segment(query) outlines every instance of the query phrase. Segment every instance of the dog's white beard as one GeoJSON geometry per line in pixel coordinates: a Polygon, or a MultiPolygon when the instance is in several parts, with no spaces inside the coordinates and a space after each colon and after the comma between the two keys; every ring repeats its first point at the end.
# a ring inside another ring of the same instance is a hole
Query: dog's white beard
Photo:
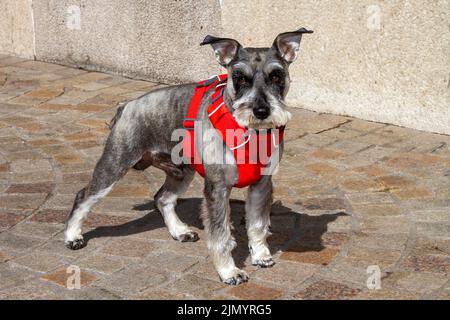
{"type": "Polygon", "coordinates": [[[287,122],[291,119],[292,115],[289,111],[285,110],[286,107],[283,103],[272,96],[268,96],[269,104],[271,107],[271,113],[266,119],[262,120],[256,118],[251,108],[245,106],[242,101],[237,100],[233,105],[234,111],[233,115],[237,122],[240,126],[245,127],[256,129],[265,129],[276,128],[280,126],[285,126],[287,122]]]}

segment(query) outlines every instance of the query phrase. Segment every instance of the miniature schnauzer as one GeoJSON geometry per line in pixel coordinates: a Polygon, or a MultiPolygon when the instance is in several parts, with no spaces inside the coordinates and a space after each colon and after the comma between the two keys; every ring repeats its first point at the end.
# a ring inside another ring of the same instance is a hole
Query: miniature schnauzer
{"type": "MultiPolygon", "coordinates": [[[[169,232],[174,239],[182,242],[199,240],[197,233],[179,219],[175,211],[177,198],[185,192],[193,178],[195,172],[189,164],[178,164],[171,160],[172,150],[178,143],[171,138],[174,130],[183,128],[183,122],[197,84],[193,83],[166,87],[149,93],[118,108],[117,113],[111,122],[111,130],[102,155],[95,167],[92,178],[88,185],[77,193],[65,229],[65,245],[74,251],[85,246],[82,234],[82,223],[86,218],[92,206],[100,199],[106,196],[116,182],[124,176],[131,167],[140,170],[153,166],[165,171],[166,177],[164,184],[154,196],[156,206],[161,213],[169,232]]],[[[255,130],[275,128],[285,125],[291,118],[284,101],[290,85],[289,66],[297,58],[302,35],[311,31],[302,28],[296,31],[282,33],[277,36],[270,48],[244,48],[236,40],[207,36],[201,45],[210,44],[220,65],[226,68],[228,76],[223,95],[224,102],[240,126],[255,130]]],[[[215,163],[213,153],[202,152],[205,174],[204,197],[201,214],[205,228],[207,245],[216,269],[222,281],[228,284],[236,285],[249,280],[246,272],[237,268],[231,255],[236,243],[231,233],[229,196],[236,178],[236,165],[215,163]]],[[[270,175],[264,175],[256,184],[249,186],[245,208],[247,230],[252,264],[270,268],[274,263],[266,241],[269,232],[272,197],[272,183],[270,175]]],[[[211,104],[211,93],[207,92],[198,112],[198,119],[206,129],[212,127],[205,108],[211,104]]],[[[204,139],[203,144],[205,151],[213,144],[224,144],[223,139],[204,139]]]]}

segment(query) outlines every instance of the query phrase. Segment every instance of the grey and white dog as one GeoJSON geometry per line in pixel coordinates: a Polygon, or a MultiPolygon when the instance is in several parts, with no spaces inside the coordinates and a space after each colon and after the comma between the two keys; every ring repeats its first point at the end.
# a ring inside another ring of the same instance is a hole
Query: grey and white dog
{"type": "MultiPolygon", "coordinates": [[[[111,123],[111,131],[102,155],[96,166],[89,184],[77,193],[65,230],[65,243],[68,248],[75,250],[85,246],[82,234],[82,224],[94,204],[111,190],[116,182],[123,177],[130,168],[141,170],[154,166],[166,172],[166,180],[154,198],[158,208],[172,237],[181,242],[198,240],[198,234],[179,219],[175,211],[177,199],[188,187],[193,178],[195,172],[189,164],[180,164],[173,161],[171,155],[178,142],[171,138],[174,130],[181,129],[196,86],[196,83],[166,87],[149,93],[120,107],[111,123]]],[[[207,36],[201,45],[210,44],[220,65],[227,69],[228,78],[224,94],[224,101],[238,123],[251,129],[266,129],[284,126],[291,117],[284,102],[290,84],[289,65],[297,58],[302,34],[311,32],[303,28],[296,31],[279,34],[270,48],[244,48],[236,40],[207,36]]],[[[235,266],[231,253],[236,244],[231,232],[229,196],[235,181],[237,168],[235,164],[215,162],[214,152],[202,152],[205,172],[204,197],[202,213],[208,247],[216,269],[222,281],[228,284],[236,285],[248,280],[247,274],[235,266]]],[[[249,187],[245,208],[247,229],[252,263],[262,267],[272,267],[274,263],[266,241],[269,232],[272,197],[272,183],[270,175],[264,175],[260,181],[249,187]]],[[[204,129],[212,129],[206,110],[211,103],[212,92],[208,92],[201,104],[198,115],[204,129]]],[[[225,149],[227,158],[233,158],[231,151],[225,147],[223,139],[201,138],[205,150],[217,147],[225,149]]]]}

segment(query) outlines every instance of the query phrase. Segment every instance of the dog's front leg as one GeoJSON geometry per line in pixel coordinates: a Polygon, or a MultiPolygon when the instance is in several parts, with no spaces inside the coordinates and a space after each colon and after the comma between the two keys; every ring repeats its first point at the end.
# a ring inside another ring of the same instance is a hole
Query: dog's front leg
{"type": "Polygon", "coordinates": [[[231,186],[227,186],[225,182],[219,180],[213,181],[207,178],[205,180],[205,199],[203,205],[203,210],[202,215],[205,227],[207,238],[207,245],[217,271],[222,281],[231,285],[235,285],[248,281],[248,276],[245,271],[241,270],[236,267],[233,259],[231,253],[237,244],[231,234],[230,211],[229,198],[231,190],[231,186]]]}
{"type": "Polygon", "coordinates": [[[256,184],[249,187],[246,204],[246,224],[249,241],[249,247],[251,255],[252,264],[262,267],[272,267],[275,263],[272,258],[266,239],[270,234],[269,230],[270,222],[270,215],[272,200],[272,182],[271,175],[266,175],[256,184]]]}

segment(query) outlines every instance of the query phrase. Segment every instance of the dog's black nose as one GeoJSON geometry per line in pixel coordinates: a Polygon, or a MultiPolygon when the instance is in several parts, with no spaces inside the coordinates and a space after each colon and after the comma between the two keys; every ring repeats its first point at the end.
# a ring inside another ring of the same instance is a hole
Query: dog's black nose
{"type": "Polygon", "coordinates": [[[269,116],[270,112],[269,108],[265,107],[257,107],[253,109],[253,112],[256,118],[260,119],[258,120],[263,120],[267,118],[269,116]]]}

